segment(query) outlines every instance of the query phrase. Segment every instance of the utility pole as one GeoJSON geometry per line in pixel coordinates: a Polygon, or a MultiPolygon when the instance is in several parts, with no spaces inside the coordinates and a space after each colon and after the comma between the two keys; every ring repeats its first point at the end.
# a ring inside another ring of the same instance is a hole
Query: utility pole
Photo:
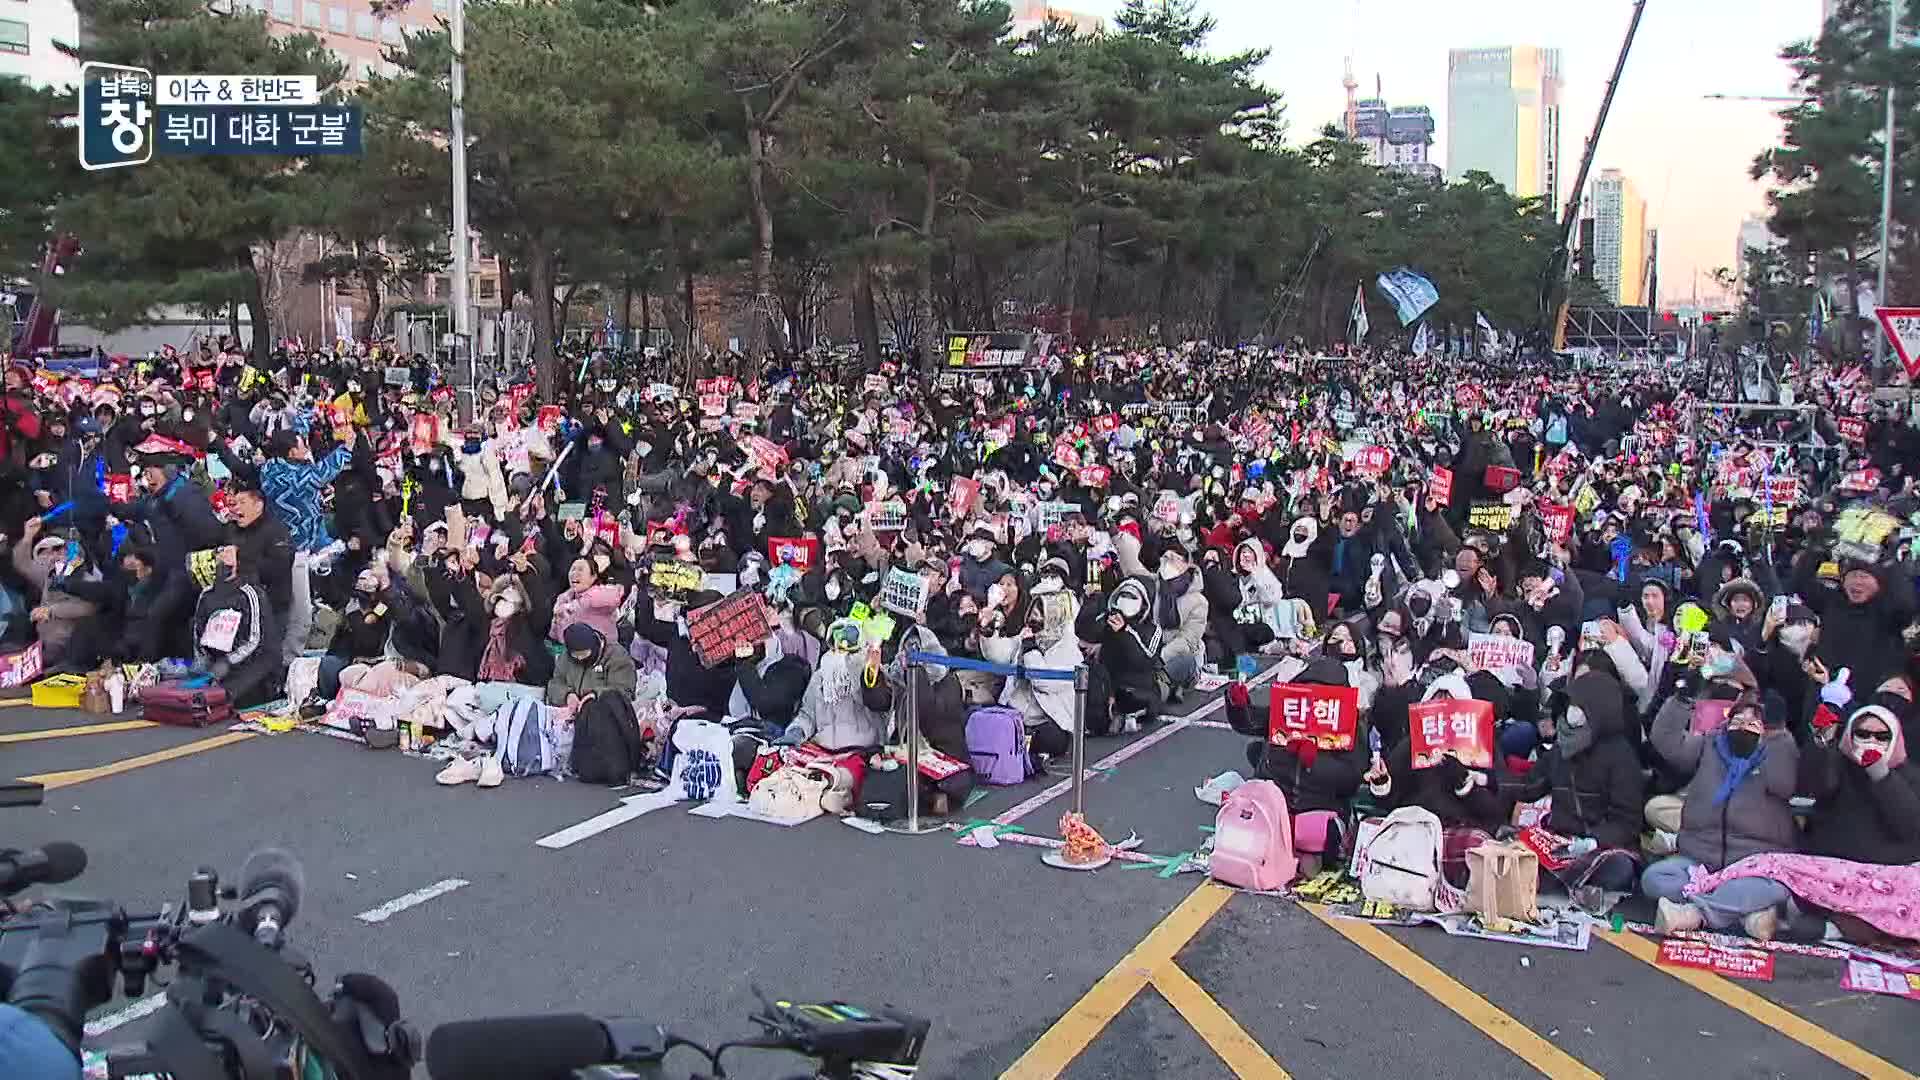
{"type": "MultiPolygon", "coordinates": [[[[1889,307],[1888,284],[1888,271],[1890,260],[1890,224],[1895,163],[1895,86],[1890,80],[1885,87],[1885,113],[1883,175],[1882,180],[1877,292],[1878,304],[1889,307]]],[[[1899,0],[1888,0],[1888,46],[1890,51],[1899,49],[1899,0]]],[[[1884,361],[1886,343],[1884,333],[1873,333],[1873,365],[1877,370],[1884,361]]]]}
{"type": "Polygon", "coordinates": [[[452,0],[449,32],[452,55],[450,78],[451,113],[450,124],[450,147],[452,182],[453,330],[454,342],[449,358],[457,386],[461,381],[456,373],[463,362],[465,366],[465,379],[457,398],[459,416],[463,423],[471,422],[477,409],[477,389],[470,308],[468,184],[464,122],[464,0],[452,0]]]}

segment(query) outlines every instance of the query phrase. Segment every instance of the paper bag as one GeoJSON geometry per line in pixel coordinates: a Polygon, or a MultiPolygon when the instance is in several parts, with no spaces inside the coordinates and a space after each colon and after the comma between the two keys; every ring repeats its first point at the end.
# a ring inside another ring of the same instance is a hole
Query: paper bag
{"type": "Polygon", "coordinates": [[[1538,920],[1536,907],[1539,867],[1537,855],[1523,844],[1511,842],[1489,842],[1466,852],[1470,875],[1466,904],[1468,909],[1485,917],[1530,922],[1538,920]]]}

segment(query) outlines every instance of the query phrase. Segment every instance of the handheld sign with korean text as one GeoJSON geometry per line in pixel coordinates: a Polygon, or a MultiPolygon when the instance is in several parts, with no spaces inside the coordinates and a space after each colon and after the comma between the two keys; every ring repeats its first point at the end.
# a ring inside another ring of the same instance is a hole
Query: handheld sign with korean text
{"type": "Polygon", "coordinates": [[[1350,751],[1356,743],[1358,708],[1358,688],[1288,683],[1270,687],[1269,714],[1269,741],[1277,746],[1298,738],[1311,738],[1320,749],[1350,751]]]}
{"type": "Polygon", "coordinates": [[[686,615],[689,642],[703,665],[710,668],[732,661],[738,645],[758,643],[767,637],[769,626],[764,597],[758,591],[740,591],[686,615]]]}
{"type": "Polygon", "coordinates": [[[1439,763],[1450,750],[1463,765],[1477,769],[1491,769],[1493,762],[1493,709],[1491,703],[1472,699],[1449,699],[1443,698],[1408,706],[1412,767],[1416,769],[1430,768],[1439,763]]]}

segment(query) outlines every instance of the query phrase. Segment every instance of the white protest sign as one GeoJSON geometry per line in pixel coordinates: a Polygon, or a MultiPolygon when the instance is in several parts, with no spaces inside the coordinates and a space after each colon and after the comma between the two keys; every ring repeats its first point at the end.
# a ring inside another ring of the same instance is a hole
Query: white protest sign
{"type": "Polygon", "coordinates": [[[1477,670],[1497,670],[1503,668],[1529,668],[1534,666],[1534,647],[1527,639],[1493,634],[1476,634],[1471,635],[1469,643],[1469,659],[1470,667],[1477,670]]]}

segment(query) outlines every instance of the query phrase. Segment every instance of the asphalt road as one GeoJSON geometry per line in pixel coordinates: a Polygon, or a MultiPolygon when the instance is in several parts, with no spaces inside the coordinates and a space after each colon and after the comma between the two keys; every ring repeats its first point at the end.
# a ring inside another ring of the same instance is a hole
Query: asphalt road
{"type": "MultiPolygon", "coordinates": [[[[437,764],[309,733],[224,740],[224,732],[148,728],[54,737],[53,732],[121,719],[0,706],[0,773],[52,776],[44,807],[6,811],[3,844],[72,840],[90,852],[87,875],[59,891],[150,907],[181,896],[188,873],[205,864],[235,875],[250,850],[277,843],[302,858],[308,888],[292,934],[327,980],[341,971],[370,970],[389,980],[422,1030],[451,1019],[570,1010],[648,1017],[703,1042],[747,1034],[754,985],[778,996],[894,1004],[935,1021],[922,1076],[1027,1077],[1483,1075],[1752,1077],[1905,1076],[1920,1070],[1920,1004],[1840,989],[1838,961],[1779,955],[1774,982],[1684,981],[1600,937],[1583,953],[1448,938],[1436,929],[1337,929],[1285,899],[1218,891],[1192,875],[1164,878],[1151,868],[1074,874],[1044,867],[1034,846],[959,847],[953,833],[871,836],[826,818],[792,829],[662,809],[556,851],[535,840],[621,805],[609,790],[545,780],[511,781],[497,791],[434,786],[437,764]]],[[[1243,766],[1240,736],[1197,724],[1145,733],[1152,744],[1086,784],[1088,817],[1112,840],[1137,832],[1144,851],[1169,855],[1198,846],[1214,813],[1191,790],[1213,772],[1243,766]]],[[[1003,817],[1047,788],[1041,780],[995,792],[964,816],[1003,817]]],[[[739,1076],[790,1075],[798,1059],[728,1059],[739,1076]]],[[[1065,795],[1026,811],[1018,824],[1053,836],[1065,795]]],[[[1091,741],[1093,763],[1132,740],[1091,741]]],[[[134,1019],[97,1038],[110,1043],[139,1033],[134,1019]]],[[[1198,700],[1202,720],[1221,719],[1210,700],[1198,700]]]]}

